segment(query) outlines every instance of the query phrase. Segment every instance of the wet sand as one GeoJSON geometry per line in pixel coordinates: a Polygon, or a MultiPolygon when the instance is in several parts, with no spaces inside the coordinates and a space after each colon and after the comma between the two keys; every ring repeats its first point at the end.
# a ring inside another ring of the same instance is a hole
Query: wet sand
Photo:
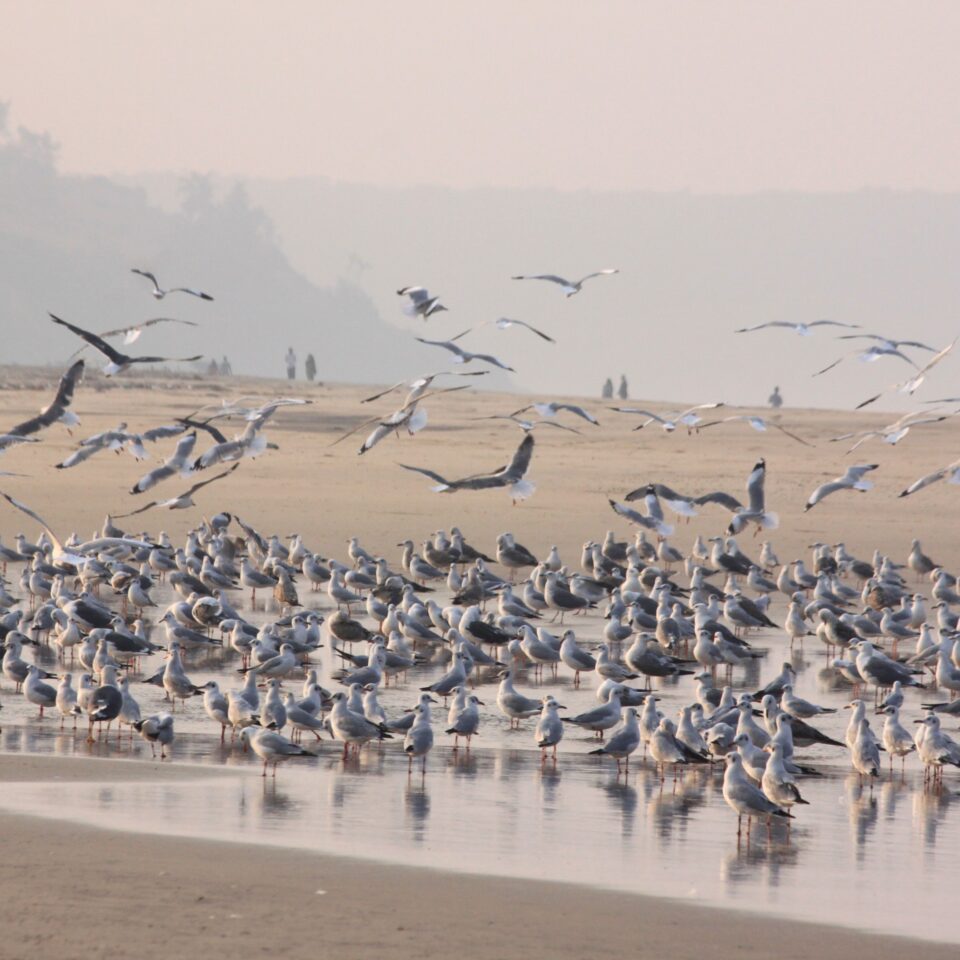
{"type": "MultiPolygon", "coordinates": [[[[775,919],[569,885],[413,869],[269,847],[117,832],[0,813],[0,959],[55,958],[66,960],[124,956],[148,960],[223,951],[242,958],[261,955],[409,958],[457,955],[482,960],[538,954],[562,958],[626,956],[702,960],[705,952],[761,960],[804,960],[815,950],[819,960],[857,956],[896,960],[919,949],[931,960],[956,957],[956,947],[775,919]]],[[[112,780],[116,778],[168,780],[199,775],[185,766],[1,756],[1,779],[112,780]]]]}
{"type": "MultiPolygon", "coordinates": [[[[438,497],[424,478],[397,469],[396,461],[424,465],[456,477],[505,464],[521,436],[514,426],[469,418],[516,410],[527,398],[464,391],[427,402],[431,424],[414,440],[390,438],[360,459],[355,452],[365,432],[330,448],[338,433],[369,415],[364,388],[296,385],[297,392],[316,401],[310,407],[280,411],[265,433],[281,446],[199,498],[202,511],[228,509],[266,532],[302,532],[309,545],[341,558],[348,535],[387,552],[398,540],[458,524],[471,542],[491,551],[496,534],[507,528],[540,555],[556,542],[569,565],[576,566],[582,541],[612,528],[625,537],[633,533],[605,503],[650,480],[695,493],[720,488],[741,495],[746,474],[761,454],[768,462],[767,502],[781,517],[781,528],[770,535],[782,559],[807,558],[814,539],[844,540],[852,553],[868,556],[875,546],[903,560],[914,535],[939,562],[957,569],[955,489],[942,484],[902,501],[895,496],[909,481],[957,457],[956,424],[949,422],[914,431],[894,449],[873,441],[849,458],[825,437],[894,420],[894,415],[785,410],[780,422],[818,446],[809,450],[777,432],[757,434],[741,423],[692,435],[630,430],[637,422],[588,403],[604,423],[600,429],[568,418],[582,436],[541,428],[530,476],[539,488],[532,500],[513,510],[503,491],[438,497]],[[867,494],[837,494],[806,515],[801,508],[810,490],[854,462],[881,462],[876,489],[867,494]]],[[[702,957],[706,944],[743,957],[807,957],[814,942],[819,956],[902,956],[910,941],[688,906],[684,903],[540,882],[454,875],[269,848],[113,832],[4,814],[2,820],[2,957],[168,956],[218,947],[246,956],[269,949],[302,955],[339,950],[346,956],[420,957],[457,950],[470,957],[514,956],[533,951],[564,957],[623,955],[702,957]],[[44,904],[45,923],[38,923],[30,903],[44,904]]],[[[3,478],[0,487],[28,503],[63,537],[74,528],[85,534],[102,524],[104,515],[143,505],[125,492],[151,464],[136,465],[127,455],[102,454],[72,471],[51,469],[75,445],[59,425],[42,436],[44,442],[5,454],[1,467],[31,474],[31,478],[3,478]]],[[[126,420],[137,430],[238,393],[266,398],[290,391],[287,383],[238,381],[215,390],[202,381],[132,381],[101,391],[93,377],[77,394],[81,438],[126,420]]],[[[0,779],[7,781],[200,776],[200,768],[18,756],[0,757],[0,779]]],[[[49,382],[35,390],[0,390],[0,424],[13,423],[44,405],[53,389],[49,382]]],[[[708,507],[690,525],[678,523],[674,541],[685,551],[696,535],[721,533],[729,515],[708,507]]],[[[176,542],[197,518],[197,510],[142,516],[151,530],[162,524],[176,542]]],[[[36,526],[3,507],[0,530],[8,541],[19,529],[36,538],[36,526]]],[[[956,949],[923,944],[926,956],[954,956],[956,949]]],[[[171,496],[191,483],[172,480],[159,492],[171,496]]],[[[372,413],[394,409],[386,397],[372,413]]]]}

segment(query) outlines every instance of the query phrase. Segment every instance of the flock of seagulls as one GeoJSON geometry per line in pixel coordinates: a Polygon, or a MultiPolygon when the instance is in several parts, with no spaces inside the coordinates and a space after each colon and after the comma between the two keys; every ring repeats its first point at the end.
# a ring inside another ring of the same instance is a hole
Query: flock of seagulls
{"type": "MultiPolygon", "coordinates": [[[[131,497],[178,479],[192,482],[185,491],[109,517],[93,538],[59,537],[30,506],[3,492],[4,503],[41,526],[40,538],[0,547],[5,576],[0,583],[0,633],[5,691],[76,726],[84,719],[87,737],[138,734],[163,760],[175,747],[177,710],[200,712],[275,776],[280,762],[316,756],[328,738],[340,742],[345,759],[394,739],[423,776],[438,739],[432,713],[448,710],[442,732],[463,750],[492,722],[530,731],[543,763],[556,762],[567,732],[574,727],[597,740],[587,752],[626,775],[639,750],[665,780],[689,767],[719,771],[723,798],[742,823],[789,821],[806,801],[797,782],[821,774],[827,749],[844,751],[856,776],[871,784],[915,753],[931,789],[940,789],[945,767],[960,767],[960,745],[943,728],[943,718],[960,717],[960,631],[951,606],[960,604],[956,577],[924,555],[918,541],[903,565],[877,551],[869,561],[849,555],[843,544],[816,543],[809,571],[800,559],[781,565],[769,540],[753,558],[734,539],[743,531],[774,531],[780,519],[767,505],[765,458],[746,475],[746,502],[724,490],[682,495],[663,482],[647,482],[609,504],[616,515],[639,529],[632,541],[618,541],[613,531],[585,543],[578,565],[564,564],[556,547],[539,556],[504,532],[489,553],[467,543],[458,529],[404,541],[398,562],[366,549],[353,537],[342,561],[308,548],[300,536],[266,535],[228,511],[209,511],[177,547],[162,530],[125,531],[114,523],[157,509],[195,509],[194,496],[233,475],[242,461],[271,449],[261,430],[278,409],[305,400],[279,398],[253,409],[229,402],[135,434],[126,424],[85,439],[57,467],[73,469],[101,451],[128,452],[138,461],[148,458],[146,444],[175,440],[165,459],[134,482],[131,497]],[[792,656],[759,690],[746,687],[776,636],[790,649],[818,643],[834,688],[849,691],[850,724],[837,730],[836,709],[797,696],[798,666],[792,656]],[[664,508],[684,519],[717,505],[731,515],[724,534],[679,550],[664,508]],[[409,710],[392,716],[381,701],[391,683],[408,687],[430,669],[409,710]],[[341,660],[326,689],[313,659],[325,645],[341,660]],[[229,672],[216,678],[198,675],[212,648],[220,651],[229,672]],[[256,618],[256,592],[272,596],[274,618],[256,618]],[[213,423],[240,417],[243,430],[229,440],[213,423]],[[907,584],[906,570],[930,581],[929,597],[907,584]],[[909,707],[925,711],[911,732],[900,720],[909,707]],[[41,667],[45,650],[59,661],[56,677],[41,667]],[[194,483],[195,474],[221,463],[231,467],[194,483]],[[162,655],[164,664],[147,677],[139,667],[162,655]],[[198,435],[207,432],[214,444],[198,455],[198,435]],[[884,716],[880,734],[873,731],[870,716],[884,716]],[[552,695],[528,686],[557,683],[552,695]],[[70,665],[84,668],[76,688],[70,665]],[[157,688],[138,696],[137,682],[157,688]]],[[[546,399],[496,417],[520,426],[524,435],[505,466],[455,479],[421,466],[397,465],[429,478],[436,493],[505,489],[515,504],[532,495],[533,428],[544,425],[578,433],[560,415],[600,428],[600,418],[581,405],[546,399]]],[[[439,377],[485,375],[480,371],[433,372],[364,398],[366,404],[406,388],[402,406],[363,423],[335,441],[372,426],[360,454],[402,430],[415,436],[427,423],[424,401],[468,386],[433,387],[439,377]]],[[[644,418],[635,431],[657,423],[667,435],[744,422],[759,433],[772,426],[804,445],[810,442],[779,424],[746,414],[703,420],[722,400],[661,414],[643,407],[611,406],[611,412],[644,418]]],[[[71,408],[85,363],[81,358],[63,374],[52,402],[37,416],[3,433],[0,450],[29,442],[59,421],[72,431],[80,423],[71,408]]],[[[895,387],[910,394],[951,350],[857,333],[876,342],[854,355],[873,362],[888,356],[911,364],[912,378],[895,387]],[[902,349],[922,349],[935,355],[920,367],[902,349]]],[[[166,317],[97,335],[51,314],[51,320],[107,356],[106,375],[171,358],[125,355],[106,342],[108,335],[135,341],[143,328],[166,317]]],[[[873,463],[855,465],[810,493],[807,512],[837,491],[870,491],[873,463]]],[[[902,418],[884,429],[834,438],[898,442],[914,427],[952,417],[936,411],[902,418]]],[[[453,362],[513,370],[504,360],[460,346],[469,329],[447,340],[415,339],[453,354],[453,362]]],[[[424,287],[402,287],[406,313],[426,320],[448,309],[424,287]]],[[[515,276],[555,284],[570,298],[608,268],[572,281],[553,274],[515,276]]],[[[808,336],[818,327],[857,327],[822,319],[804,325],[775,321],[737,331],[783,328],[808,336]]],[[[901,492],[904,497],[940,479],[960,482],[956,461],[901,492]]],[[[209,300],[210,294],[184,287],[162,289],[152,272],[134,270],[151,282],[156,300],[176,292],[209,300]]],[[[523,327],[547,343],[554,338],[522,321],[500,318],[497,328],[523,327]]]]}

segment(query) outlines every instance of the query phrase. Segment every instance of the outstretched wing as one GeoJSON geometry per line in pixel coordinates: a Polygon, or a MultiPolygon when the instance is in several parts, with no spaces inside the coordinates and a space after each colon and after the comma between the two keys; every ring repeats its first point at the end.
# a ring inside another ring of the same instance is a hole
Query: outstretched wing
{"type": "Polygon", "coordinates": [[[99,336],[72,324],[50,313],[50,318],[57,324],[64,326],[108,357],[113,363],[122,364],[129,362],[129,358],[117,351],[99,336]]]}
{"type": "Polygon", "coordinates": [[[213,301],[214,298],[210,295],[204,292],[195,290],[188,288],[179,287],[177,288],[172,288],[166,292],[168,293],[179,292],[183,292],[207,301],[213,301]]]}
{"type": "Polygon", "coordinates": [[[558,284],[564,287],[572,287],[575,285],[561,276],[546,274],[544,275],[516,275],[511,277],[511,279],[518,280],[539,280],[551,282],[558,284]]]}
{"type": "Polygon", "coordinates": [[[229,469],[215,476],[197,483],[192,486],[183,496],[190,496],[202,488],[218,480],[228,476],[238,468],[240,464],[238,463],[229,469]]]}
{"type": "Polygon", "coordinates": [[[419,473],[440,484],[446,486],[450,486],[447,480],[435,472],[424,468],[398,463],[397,465],[406,470],[419,473]]]}
{"type": "Polygon", "coordinates": [[[144,277],[151,281],[156,290],[160,290],[158,282],[154,274],[150,272],[135,268],[130,271],[144,277]]]}
{"type": "Polygon", "coordinates": [[[506,318],[501,318],[492,322],[500,329],[507,329],[513,325],[522,326],[546,341],[552,343],[556,343],[555,339],[525,321],[506,318]]]}
{"type": "Polygon", "coordinates": [[[61,376],[55,397],[49,405],[38,415],[12,428],[7,432],[20,436],[27,436],[53,424],[64,412],[70,406],[76,386],[82,377],[85,361],[81,359],[73,363],[69,369],[61,376]]]}
{"type": "Polygon", "coordinates": [[[596,277],[615,274],[619,273],[619,270],[615,268],[610,268],[590,273],[581,278],[578,282],[581,285],[588,280],[596,277]]]}
{"type": "Polygon", "coordinates": [[[502,471],[500,475],[516,480],[522,478],[529,468],[534,446],[534,437],[532,433],[527,433],[519,445],[506,469],[502,471]]]}

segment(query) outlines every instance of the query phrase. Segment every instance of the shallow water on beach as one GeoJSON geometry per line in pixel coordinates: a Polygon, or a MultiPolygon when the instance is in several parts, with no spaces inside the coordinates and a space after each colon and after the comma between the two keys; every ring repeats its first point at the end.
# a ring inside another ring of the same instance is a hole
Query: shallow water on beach
{"type": "MultiPolygon", "coordinates": [[[[5,809],[125,830],[260,843],[465,872],[563,881],[938,940],[960,940],[956,926],[943,926],[944,897],[960,883],[960,771],[947,771],[942,792],[925,791],[918,762],[910,757],[904,776],[886,771],[872,791],[851,774],[846,749],[827,747],[798,750],[798,760],[818,767],[822,776],[800,778],[800,790],[811,805],[797,808],[792,830],[755,824],[750,838],[737,838],[736,817],[721,798],[722,769],[692,769],[662,782],[651,764],[636,754],[628,775],[617,775],[615,761],[586,755],[595,742],[576,728],[568,728],[557,764],[542,764],[533,742],[533,719],[512,732],[495,706],[496,678],[484,671],[476,691],[485,702],[480,734],[471,753],[451,751],[442,702],[434,708],[435,745],[424,774],[409,771],[398,740],[364,748],[359,760],[342,761],[339,743],[303,743],[319,756],[282,765],[276,780],[262,781],[257,759],[220,740],[198,697],[177,710],[173,761],[220,770],[221,776],[159,781],[4,783],[0,803],[5,809]]],[[[138,738],[107,736],[91,745],[53,718],[38,722],[35,709],[4,686],[0,752],[113,758],[122,763],[150,763],[150,747],[138,738]]],[[[734,672],[734,690],[754,689],[775,675],[787,655],[798,669],[798,694],[838,708],[850,699],[849,688],[837,688],[824,673],[825,657],[812,638],[807,650],[789,655],[782,635],[770,630],[752,639],[769,656],[734,672]]],[[[516,686],[532,696],[554,691],[572,714],[596,705],[592,682],[576,690],[562,665],[559,679],[536,682],[531,671],[520,671],[516,686]]],[[[216,678],[225,690],[239,686],[235,653],[216,651],[187,657],[187,671],[196,684],[216,678]]],[[[420,688],[440,676],[446,667],[439,663],[419,668],[379,697],[391,717],[413,704],[420,688]]],[[[666,715],[692,699],[692,682],[687,678],[658,688],[666,715]]],[[[604,621],[596,613],[571,623],[585,646],[600,639],[604,621]]],[[[144,714],[168,709],[157,687],[133,684],[144,714]]],[[[329,674],[339,666],[328,645],[313,656],[327,687],[338,686],[329,674]]],[[[816,726],[842,741],[848,712],[817,719],[816,726]]],[[[904,723],[921,715],[919,694],[909,691],[904,723]]],[[[52,652],[41,647],[37,659],[57,671],[52,652]]],[[[163,663],[154,656],[141,666],[147,676],[163,663]]],[[[287,681],[284,686],[299,694],[300,681],[287,681]]],[[[781,619],[780,603],[771,616],[781,619]]]]}

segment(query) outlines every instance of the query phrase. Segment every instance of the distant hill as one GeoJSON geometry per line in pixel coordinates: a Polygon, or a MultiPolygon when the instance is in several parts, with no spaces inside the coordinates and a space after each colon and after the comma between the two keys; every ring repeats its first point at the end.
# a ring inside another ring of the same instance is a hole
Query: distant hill
{"type": "MultiPolygon", "coordinates": [[[[316,356],[319,380],[390,382],[433,369],[409,334],[383,322],[369,296],[347,278],[319,286],[294,268],[277,243],[270,218],[251,204],[240,185],[215,198],[208,180],[194,176],[180,183],[177,210],[164,210],[151,202],[145,189],[98,178],[63,176],[56,169],[56,149],[49,137],[4,130],[0,114],[0,327],[3,333],[0,363],[60,363],[79,345],[73,336],[49,323],[47,310],[97,332],[157,316],[171,316],[199,322],[200,328],[160,324],[147,330],[130,352],[229,357],[235,373],[280,376],[287,346],[293,346],[302,365],[308,351],[316,356]],[[162,284],[197,286],[215,295],[212,304],[178,293],[155,303],[147,281],[130,273],[132,266],[154,270],[162,284]]],[[[311,227],[319,235],[331,228],[316,220],[311,227]]]]}

